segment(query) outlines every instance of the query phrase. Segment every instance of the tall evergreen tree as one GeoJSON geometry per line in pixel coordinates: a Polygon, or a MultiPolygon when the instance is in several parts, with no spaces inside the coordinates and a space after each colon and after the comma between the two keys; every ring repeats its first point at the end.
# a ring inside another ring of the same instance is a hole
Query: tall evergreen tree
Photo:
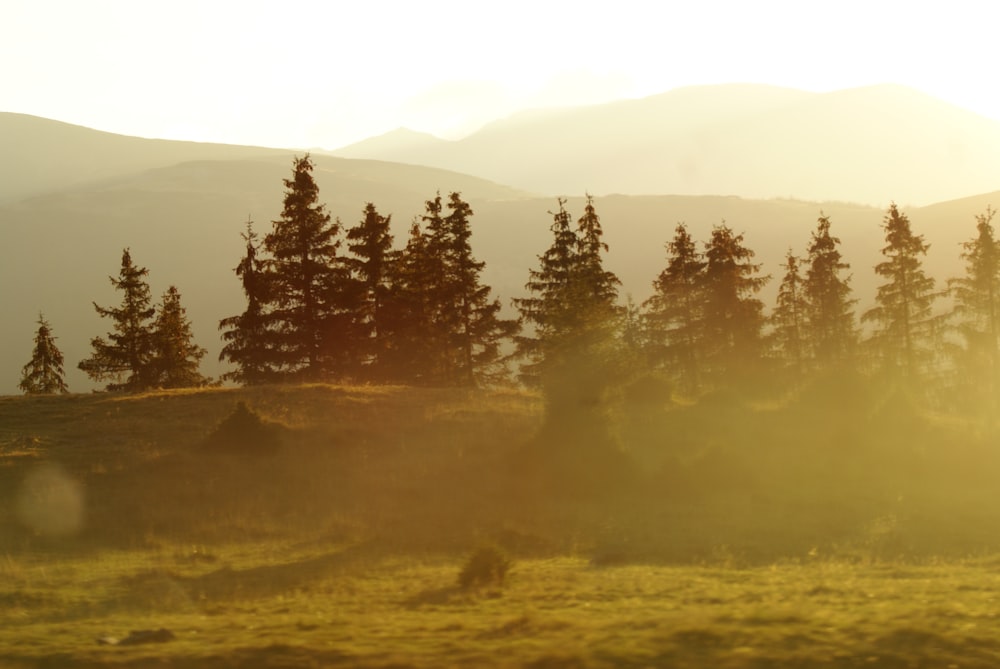
{"type": "Polygon", "coordinates": [[[657,367],[665,367],[673,371],[683,391],[692,396],[700,390],[700,347],[702,335],[704,300],[703,276],[705,261],[685,225],[677,224],[674,238],[666,244],[667,264],[653,283],[654,293],[643,305],[644,328],[650,347],[651,362],[657,367]]]}
{"type": "Polygon", "coordinates": [[[886,244],[881,253],[887,259],[876,266],[876,274],[887,280],[877,288],[876,305],[862,315],[862,322],[871,322],[876,326],[871,341],[885,371],[891,376],[912,379],[918,377],[928,363],[933,353],[932,343],[937,332],[937,320],[932,315],[932,306],[936,296],[934,279],[926,275],[922,266],[922,259],[929,247],[922,235],[913,234],[908,218],[893,202],[883,220],[886,244]]]}
{"type": "Polygon", "coordinates": [[[354,256],[348,260],[357,284],[358,294],[352,320],[362,378],[371,379],[381,378],[388,333],[383,316],[389,296],[389,264],[392,252],[393,238],[390,230],[391,216],[381,216],[373,203],[368,202],[365,207],[363,220],[347,231],[348,248],[354,256]]]}
{"type": "Polygon", "coordinates": [[[94,303],[94,308],[100,316],[112,319],[114,330],[108,334],[108,340],[97,336],[91,340],[92,355],[78,363],[79,368],[95,381],[110,381],[105,388],[109,391],[139,391],[151,388],[154,382],[150,364],[154,354],[151,323],[155,310],[151,305],[151,293],[145,278],[148,274],[148,270],[133,264],[129,249],[125,248],[123,252],[119,278],[109,277],[113,287],[123,292],[122,304],[117,308],[104,308],[94,303]]]}
{"type": "Polygon", "coordinates": [[[258,257],[260,246],[251,220],[246,223],[246,233],[240,233],[246,244],[245,254],[234,271],[241,280],[243,291],[247,301],[247,308],[242,314],[222,319],[219,324],[224,344],[219,356],[220,361],[228,360],[236,366],[235,370],[223,374],[222,379],[248,385],[266,383],[274,374],[268,354],[268,320],[263,308],[267,301],[265,292],[266,284],[263,278],[262,259],[258,257]]]}
{"type": "Polygon", "coordinates": [[[38,327],[34,340],[34,347],[31,359],[23,368],[19,388],[26,394],[45,394],[68,393],[68,388],[64,378],[64,362],[63,355],[56,345],[50,326],[41,313],[37,321],[38,327]]]}
{"type": "Polygon", "coordinates": [[[178,388],[197,387],[206,385],[210,381],[199,372],[200,361],[208,351],[195,343],[191,324],[181,303],[180,293],[175,286],[170,286],[167,292],[163,294],[152,329],[152,334],[154,353],[151,372],[154,386],[162,388],[178,388]]]}
{"type": "Polygon", "coordinates": [[[838,247],[841,239],[830,235],[830,218],[821,214],[808,249],[807,267],[803,291],[807,304],[806,337],[816,364],[820,369],[846,364],[856,356],[857,336],[854,312],[855,299],[851,299],[850,277],[844,277],[840,275],[851,266],[843,262],[838,247]]]}
{"type": "Polygon", "coordinates": [[[966,385],[981,397],[968,400],[989,398],[996,403],[1000,368],[1000,240],[996,239],[992,220],[996,212],[988,207],[985,213],[977,215],[976,237],[962,244],[961,258],[965,263],[965,275],[948,281],[949,290],[954,298],[953,319],[965,346],[958,353],[958,368],[966,385]]]}
{"type": "Polygon", "coordinates": [[[433,274],[432,265],[435,261],[429,254],[427,240],[417,219],[413,219],[404,250],[390,254],[388,267],[389,283],[386,306],[383,310],[382,320],[386,346],[382,354],[381,366],[384,378],[400,383],[427,384],[433,383],[436,366],[434,356],[436,343],[433,317],[432,290],[425,278],[433,274]]]}
{"type": "Polygon", "coordinates": [[[530,296],[514,299],[514,303],[521,315],[522,320],[532,327],[532,333],[518,336],[516,340],[518,355],[526,360],[521,369],[521,380],[531,385],[540,384],[548,350],[556,347],[560,341],[567,339],[579,325],[574,305],[570,299],[571,283],[577,262],[578,241],[569,212],[565,208],[566,200],[559,198],[557,212],[550,212],[554,220],[550,227],[553,237],[552,245],[540,256],[538,269],[529,269],[529,279],[525,287],[530,296]]]}
{"type": "Polygon", "coordinates": [[[793,386],[797,384],[805,372],[808,355],[806,328],[808,309],[799,260],[789,249],[783,267],[785,271],[778,291],[775,309],[768,320],[772,327],[771,338],[777,355],[783,362],[786,369],[790,373],[793,386]]]}
{"type": "Polygon", "coordinates": [[[501,304],[498,298],[491,298],[492,287],[482,283],[481,276],[485,263],[474,258],[470,242],[472,233],[469,220],[474,212],[457,192],[451,192],[448,203],[449,214],[444,219],[443,251],[446,264],[445,283],[443,287],[444,309],[440,321],[447,324],[448,331],[446,341],[451,352],[449,356],[449,379],[453,384],[469,386],[500,380],[508,375],[501,351],[501,344],[512,337],[519,329],[519,323],[515,320],[500,318],[501,304]]]}
{"type": "Polygon", "coordinates": [[[746,383],[757,372],[762,352],[763,303],[755,296],[769,280],[770,276],[759,276],[760,265],[752,262],[755,253],[743,244],[743,234],[737,235],[724,223],[714,227],[705,251],[706,264],[704,274],[704,320],[705,370],[718,383],[746,383]]]}
{"type": "Polygon", "coordinates": [[[529,360],[522,368],[523,379],[540,381],[550,413],[575,412],[582,406],[597,406],[614,375],[616,340],[623,311],[617,303],[617,290],[620,283],[616,275],[603,267],[603,254],[609,249],[602,239],[603,232],[592,199],[588,194],[583,215],[573,230],[564,200],[559,199],[559,211],[553,214],[553,243],[540,259],[540,269],[530,271],[526,287],[531,296],[515,300],[523,320],[533,327],[533,335],[517,338],[519,353],[529,360]]]}
{"type": "Polygon", "coordinates": [[[263,247],[269,256],[264,261],[267,303],[265,307],[270,333],[269,363],[285,379],[317,380],[342,373],[349,352],[345,343],[346,329],[344,314],[338,303],[339,293],[345,282],[346,270],[338,256],[340,221],[332,221],[323,204],[319,204],[319,189],[312,175],[314,166],[308,154],[293,161],[293,177],[285,180],[284,206],[280,218],[272,223],[272,231],[264,237],[263,247]]]}

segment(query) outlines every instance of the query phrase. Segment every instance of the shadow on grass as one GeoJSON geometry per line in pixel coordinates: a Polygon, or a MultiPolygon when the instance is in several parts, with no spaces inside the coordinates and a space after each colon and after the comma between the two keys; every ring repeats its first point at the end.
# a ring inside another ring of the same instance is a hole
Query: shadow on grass
{"type": "Polygon", "coordinates": [[[226,566],[199,576],[184,576],[168,570],[159,569],[138,573],[122,580],[123,594],[113,603],[130,609],[183,610],[202,604],[232,600],[265,598],[297,590],[309,590],[312,585],[331,573],[348,565],[370,560],[372,553],[368,544],[361,544],[343,550],[287,563],[260,566],[239,570],[226,566]]]}

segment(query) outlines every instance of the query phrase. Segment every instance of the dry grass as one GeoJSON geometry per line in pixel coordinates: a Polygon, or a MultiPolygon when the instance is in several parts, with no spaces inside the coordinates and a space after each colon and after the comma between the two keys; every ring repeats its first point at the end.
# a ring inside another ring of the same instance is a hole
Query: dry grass
{"type": "Polygon", "coordinates": [[[619,412],[615,430],[636,466],[624,490],[565,490],[534,459],[542,419],[539,399],[529,393],[317,385],[41,398],[0,398],[0,667],[171,667],[361,666],[700,667],[999,666],[1000,648],[997,619],[1000,494],[995,485],[1000,459],[993,436],[952,417],[906,416],[902,419],[828,420],[788,404],[763,407],[690,405],[619,412]],[[242,401],[280,438],[275,452],[209,448],[210,437],[242,401]],[[502,547],[515,563],[502,588],[462,589],[455,584],[470,550],[488,541],[502,547]],[[95,639],[162,627],[175,632],[176,641],[146,646],[101,646],[95,639]],[[44,518],[65,519],[76,503],[82,511],[79,527],[45,523],[44,518]]]}

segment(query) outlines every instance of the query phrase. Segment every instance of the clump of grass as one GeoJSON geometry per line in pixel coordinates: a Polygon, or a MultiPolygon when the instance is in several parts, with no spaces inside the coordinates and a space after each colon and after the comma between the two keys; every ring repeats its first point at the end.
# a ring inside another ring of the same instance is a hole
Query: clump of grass
{"type": "Polygon", "coordinates": [[[512,562],[500,548],[492,544],[486,544],[475,550],[467,559],[459,575],[459,587],[463,589],[491,586],[501,587],[504,581],[512,566],[512,562]]]}
{"type": "Polygon", "coordinates": [[[276,452],[280,443],[277,426],[266,422],[244,402],[240,401],[233,412],[216,428],[206,441],[206,445],[212,450],[222,452],[262,454],[270,454],[276,452]]]}

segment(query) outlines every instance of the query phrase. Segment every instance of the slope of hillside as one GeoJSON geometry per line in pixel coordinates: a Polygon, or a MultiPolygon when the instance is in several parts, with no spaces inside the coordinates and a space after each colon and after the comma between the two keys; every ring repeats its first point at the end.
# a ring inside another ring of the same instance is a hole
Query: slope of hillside
{"type": "Polygon", "coordinates": [[[0,203],[14,201],[28,196],[128,174],[141,170],[193,160],[228,159],[284,155],[289,151],[256,147],[147,139],[114,134],[23,114],[0,112],[0,203]]]}
{"type": "Polygon", "coordinates": [[[474,174],[535,192],[571,194],[588,190],[595,194],[719,194],[755,198],[790,197],[808,200],[836,200],[886,205],[890,199],[915,206],[995,190],[1000,184],[1000,124],[905,87],[885,85],[818,94],[766,86],[733,85],[685,88],[639,100],[515,115],[456,142],[394,143],[389,136],[376,144],[362,143],[335,151],[337,155],[395,160],[437,166],[474,174]]]}

